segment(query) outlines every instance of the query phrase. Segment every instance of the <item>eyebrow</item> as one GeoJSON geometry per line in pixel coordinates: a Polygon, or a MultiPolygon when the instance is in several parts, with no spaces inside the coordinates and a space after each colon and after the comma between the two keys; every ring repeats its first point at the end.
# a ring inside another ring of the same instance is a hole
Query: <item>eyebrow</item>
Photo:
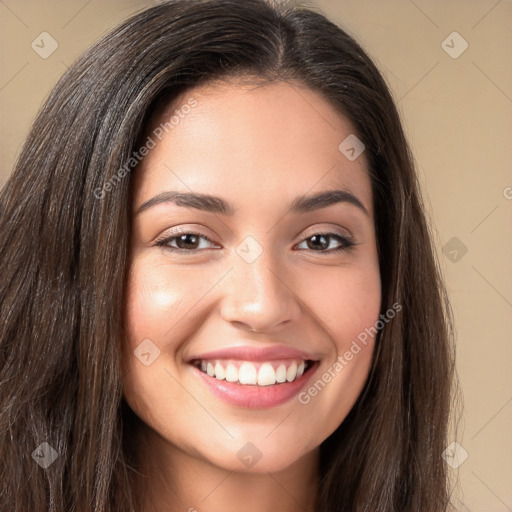
{"type": "MultiPolygon", "coordinates": [[[[235,214],[235,208],[225,200],[216,196],[205,194],[188,192],[166,191],[157,195],[143,203],[137,210],[136,215],[154,206],[164,203],[172,203],[179,207],[191,208],[207,212],[231,216],[235,214]]],[[[290,205],[290,211],[293,213],[305,213],[324,208],[340,203],[348,203],[358,208],[368,216],[368,211],[359,199],[349,191],[344,189],[334,189],[311,195],[303,195],[296,198],[290,205]]]]}

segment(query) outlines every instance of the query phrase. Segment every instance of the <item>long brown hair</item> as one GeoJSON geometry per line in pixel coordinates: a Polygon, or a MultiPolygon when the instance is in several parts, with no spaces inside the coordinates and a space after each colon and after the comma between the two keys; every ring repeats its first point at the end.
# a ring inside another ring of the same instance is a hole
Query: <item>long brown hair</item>
{"type": "Polygon", "coordinates": [[[382,289],[382,313],[398,302],[403,310],[380,331],[367,384],[344,422],[320,447],[320,478],[316,511],[440,512],[447,510],[450,491],[442,453],[446,446],[455,373],[452,316],[426,218],[412,159],[393,100],[382,76],[360,46],[344,31],[314,10],[284,2],[275,5],[269,0],[170,0],[138,13],[107,34],[76,61],[56,85],[34,123],[13,172],[0,195],[0,510],[9,512],[138,510],[138,498],[133,491],[138,465],[129,443],[134,415],[123,400],[120,367],[123,338],[123,315],[130,228],[131,170],[125,170],[154,110],[187,88],[229,76],[253,76],[265,81],[294,80],[322,93],[338,111],[350,120],[365,147],[371,175],[382,289]],[[58,456],[45,470],[37,464],[35,450],[46,441],[58,456]]]}

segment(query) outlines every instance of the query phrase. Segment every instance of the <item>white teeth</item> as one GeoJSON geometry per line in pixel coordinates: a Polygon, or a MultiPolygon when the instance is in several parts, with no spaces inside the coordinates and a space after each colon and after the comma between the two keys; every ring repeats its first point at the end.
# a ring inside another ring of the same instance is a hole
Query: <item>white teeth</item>
{"type": "Polygon", "coordinates": [[[286,366],[283,364],[282,364],[277,368],[276,373],[276,380],[278,383],[282,383],[286,381],[286,377],[287,373],[286,370],[286,366]]]}
{"type": "Polygon", "coordinates": [[[224,369],[220,363],[218,361],[215,366],[215,377],[218,379],[223,380],[225,377],[225,373],[224,369]]]}
{"type": "Polygon", "coordinates": [[[294,380],[296,378],[297,374],[297,364],[294,362],[293,362],[288,369],[286,377],[288,382],[290,382],[294,380]]]}
{"type": "Polygon", "coordinates": [[[253,384],[253,385],[257,383],[257,374],[256,369],[252,363],[245,362],[240,366],[239,373],[239,380],[240,384],[253,384]]]}
{"type": "Polygon", "coordinates": [[[233,383],[237,382],[243,385],[249,385],[268,386],[280,383],[291,382],[303,375],[307,364],[305,361],[300,361],[298,365],[296,361],[292,361],[288,367],[283,363],[279,364],[276,369],[270,362],[263,362],[258,370],[256,365],[251,362],[243,361],[239,367],[232,362],[227,363],[220,361],[211,361],[201,360],[196,366],[211,377],[233,383]]]}
{"type": "Polygon", "coordinates": [[[226,381],[231,382],[237,382],[239,377],[239,373],[237,368],[231,363],[230,362],[227,366],[226,371],[226,375],[225,377],[226,381]]]}
{"type": "Polygon", "coordinates": [[[276,383],[276,373],[274,369],[270,363],[264,363],[260,368],[258,374],[258,378],[257,382],[259,386],[265,386],[272,385],[276,383]]]}

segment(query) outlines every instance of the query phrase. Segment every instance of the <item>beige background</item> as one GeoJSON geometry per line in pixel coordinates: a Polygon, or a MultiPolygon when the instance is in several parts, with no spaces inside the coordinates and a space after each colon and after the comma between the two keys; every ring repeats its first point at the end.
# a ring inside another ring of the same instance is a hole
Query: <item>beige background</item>
{"type": "MultiPolygon", "coordinates": [[[[458,367],[465,407],[457,438],[459,455],[465,450],[469,456],[453,474],[459,481],[456,502],[460,511],[483,512],[512,511],[512,276],[511,268],[512,235],[512,68],[510,54],[512,46],[512,1],[508,0],[362,0],[314,0],[314,4],[356,38],[373,57],[391,86],[415,154],[424,194],[436,232],[436,244],[445,275],[457,323],[458,367]],[[455,56],[468,44],[468,48],[455,59],[441,45],[445,39],[444,47],[455,56]],[[455,30],[462,38],[450,36],[455,30]]],[[[100,1],[96,0],[0,0],[0,114],[0,187],[5,183],[34,116],[57,79],[77,56],[100,35],[131,14],[156,2],[129,0],[100,1]],[[58,43],[58,49],[44,60],[30,45],[43,32],[48,32],[58,43]]]]}

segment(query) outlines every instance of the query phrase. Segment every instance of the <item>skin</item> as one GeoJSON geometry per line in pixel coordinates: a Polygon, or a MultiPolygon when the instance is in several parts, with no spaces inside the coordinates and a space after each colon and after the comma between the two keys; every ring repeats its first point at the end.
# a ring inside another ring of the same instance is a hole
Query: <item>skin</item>
{"type": "Polygon", "coordinates": [[[375,339],[370,337],[366,345],[305,405],[295,397],[276,407],[253,409],[231,406],[213,395],[184,361],[193,354],[240,345],[262,347],[280,344],[311,352],[321,360],[305,391],[344,354],[359,334],[378,320],[381,306],[381,286],[373,216],[371,183],[364,154],[351,162],[337,148],[355,129],[319,94],[297,83],[277,82],[256,87],[232,79],[187,90],[153,121],[152,129],[193,97],[198,103],[144,158],[134,174],[133,229],[131,236],[131,262],[126,301],[127,338],[123,358],[124,398],[142,422],[142,434],[137,441],[147,478],[142,485],[152,495],[144,510],[232,512],[242,509],[246,512],[312,510],[316,490],[319,446],[344,420],[361,392],[370,368],[375,339]],[[142,203],[162,192],[200,192],[222,197],[236,208],[233,216],[180,207],[172,203],[161,203],[136,214],[142,203]],[[346,188],[361,201],[369,215],[347,201],[300,215],[287,212],[295,197],[335,189],[346,188]],[[200,237],[195,253],[175,239],[168,244],[182,251],[176,254],[154,244],[177,226],[209,238],[212,243],[200,237]],[[333,251],[342,244],[335,238],[326,238],[324,247],[310,242],[312,236],[328,232],[354,237],[356,244],[351,251],[333,251]],[[263,253],[250,264],[238,255],[236,248],[250,235],[261,245],[263,253]],[[159,348],[161,354],[147,367],[134,354],[134,350],[146,338],[159,348]],[[236,453],[250,441],[261,451],[261,459],[250,468],[242,464],[236,453]]]}

